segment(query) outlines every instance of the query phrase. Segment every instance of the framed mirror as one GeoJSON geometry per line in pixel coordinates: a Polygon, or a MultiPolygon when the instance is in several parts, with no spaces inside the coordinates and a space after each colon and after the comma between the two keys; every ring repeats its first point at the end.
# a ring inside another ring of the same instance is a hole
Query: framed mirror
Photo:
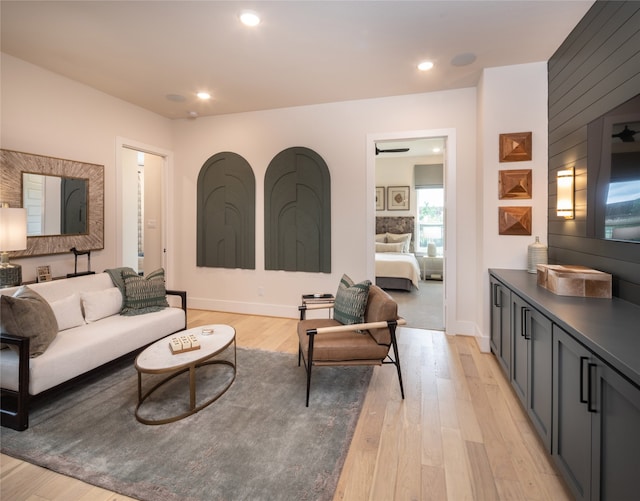
{"type": "Polygon", "coordinates": [[[13,252],[12,257],[23,257],[67,253],[74,247],[81,251],[90,250],[100,250],[104,248],[104,166],[100,165],[37,155],[2,149],[0,153],[0,201],[9,203],[10,207],[27,207],[28,233],[26,250],[13,252]],[[42,191],[38,193],[37,185],[42,185],[42,191]],[[47,184],[53,186],[46,189],[47,184]]]}

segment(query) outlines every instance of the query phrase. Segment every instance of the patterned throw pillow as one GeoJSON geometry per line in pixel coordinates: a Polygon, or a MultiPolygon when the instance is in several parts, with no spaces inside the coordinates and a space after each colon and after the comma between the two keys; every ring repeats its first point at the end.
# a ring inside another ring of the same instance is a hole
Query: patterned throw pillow
{"type": "MultiPolygon", "coordinates": [[[[35,357],[42,354],[54,339],[58,331],[58,324],[54,313],[49,303],[36,292],[28,287],[23,285],[13,296],[2,295],[0,301],[0,328],[3,333],[30,338],[29,357],[35,357]]],[[[12,349],[16,348],[12,345],[8,346],[12,349]]]]}
{"type": "Polygon", "coordinates": [[[129,316],[158,311],[169,306],[166,297],[166,291],[164,277],[164,270],[161,268],[150,273],[144,277],[137,274],[132,270],[123,270],[122,273],[125,289],[124,305],[121,311],[121,315],[129,316]]]}
{"type": "Polygon", "coordinates": [[[368,280],[355,284],[347,275],[343,275],[340,281],[334,304],[334,319],[339,322],[346,325],[360,323],[364,322],[364,316],[371,282],[368,280]]]}

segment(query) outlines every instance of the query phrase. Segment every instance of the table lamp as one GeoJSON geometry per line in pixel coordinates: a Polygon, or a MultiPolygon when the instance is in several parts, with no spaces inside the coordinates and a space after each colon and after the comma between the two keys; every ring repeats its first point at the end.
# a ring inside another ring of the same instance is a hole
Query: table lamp
{"type": "Polygon", "coordinates": [[[20,285],[22,281],[22,271],[20,265],[10,263],[8,253],[10,251],[23,250],[27,248],[27,239],[26,210],[22,208],[9,208],[7,203],[0,205],[0,288],[20,285]]]}

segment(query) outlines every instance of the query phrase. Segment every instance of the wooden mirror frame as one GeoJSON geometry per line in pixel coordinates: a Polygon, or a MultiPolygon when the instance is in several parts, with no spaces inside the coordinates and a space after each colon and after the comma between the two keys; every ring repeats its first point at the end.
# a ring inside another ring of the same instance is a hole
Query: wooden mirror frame
{"type": "Polygon", "coordinates": [[[0,202],[7,202],[10,207],[22,207],[22,173],[24,172],[65,177],[72,177],[88,179],[88,233],[77,235],[29,236],[27,240],[27,250],[11,252],[10,256],[15,258],[67,253],[74,247],[81,251],[92,250],[100,250],[104,248],[104,165],[93,164],[2,149],[0,153],[0,202]]]}

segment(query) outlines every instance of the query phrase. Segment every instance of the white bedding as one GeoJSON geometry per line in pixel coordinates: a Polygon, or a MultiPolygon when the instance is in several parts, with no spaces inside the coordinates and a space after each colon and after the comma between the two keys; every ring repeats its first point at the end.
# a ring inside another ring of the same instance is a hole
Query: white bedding
{"type": "Polygon", "coordinates": [[[414,254],[410,253],[382,252],[375,253],[375,277],[384,277],[405,278],[410,280],[417,289],[419,288],[420,270],[418,262],[414,254]]]}

